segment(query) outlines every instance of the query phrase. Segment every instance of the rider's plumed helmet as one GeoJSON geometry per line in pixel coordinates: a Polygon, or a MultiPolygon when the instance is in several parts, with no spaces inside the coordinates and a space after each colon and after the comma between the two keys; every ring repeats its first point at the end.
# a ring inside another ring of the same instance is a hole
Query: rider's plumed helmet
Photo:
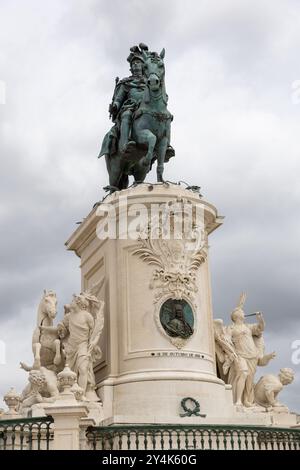
{"type": "Polygon", "coordinates": [[[142,43],[140,43],[139,46],[132,46],[130,49],[130,53],[127,59],[131,66],[133,60],[140,60],[144,65],[143,51],[148,51],[148,46],[142,43]]]}

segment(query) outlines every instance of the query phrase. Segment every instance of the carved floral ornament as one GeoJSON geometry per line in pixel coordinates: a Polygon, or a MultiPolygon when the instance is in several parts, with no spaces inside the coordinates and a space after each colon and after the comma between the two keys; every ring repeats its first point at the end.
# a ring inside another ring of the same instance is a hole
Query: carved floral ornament
{"type": "Polygon", "coordinates": [[[144,261],[150,265],[155,266],[150,282],[149,287],[156,290],[155,297],[156,302],[167,294],[172,298],[180,300],[185,296],[192,300],[198,289],[196,279],[197,271],[201,264],[205,262],[207,257],[207,245],[206,241],[199,240],[195,243],[184,239],[177,239],[165,240],[161,238],[154,239],[149,236],[146,238],[140,238],[138,244],[133,247],[133,255],[137,255],[144,261]]]}
{"type": "Polygon", "coordinates": [[[146,237],[140,237],[138,243],[133,248],[132,254],[138,256],[146,263],[155,267],[150,279],[149,288],[155,290],[154,298],[155,308],[155,318],[159,331],[178,349],[182,348],[193,335],[195,326],[189,335],[172,335],[168,333],[166,326],[162,324],[162,319],[161,310],[168,300],[180,301],[189,304],[193,316],[197,309],[194,299],[195,294],[198,290],[197,283],[197,272],[202,263],[206,262],[207,254],[207,239],[201,232],[197,240],[192,241],[185,239],[170,239],[166,240],[161,237],[153,237],[153,227],[148,226],[146,237]]]}

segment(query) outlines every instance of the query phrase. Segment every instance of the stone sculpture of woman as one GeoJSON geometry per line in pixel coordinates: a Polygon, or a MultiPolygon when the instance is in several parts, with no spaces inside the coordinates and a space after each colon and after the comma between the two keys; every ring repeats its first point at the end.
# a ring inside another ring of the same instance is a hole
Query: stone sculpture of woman
{"type": "Polygon", "coordinates": [[[243,308],[246,296],[242,293],[238,305],[231,314],[232,324],[226,327],[221,327],[215,323],[215,331],[217,358],[220,363],[224,381],[231,384],[233,389],[233,396],[235,404],[250,407],[254,405],[254,378],[257,367],[267,365],[269,361],[275,357],[275,353],[264,354],[263,332],[265,327],[265,323],[261,312],[256,312],[257,323],[251,324],[245,322],[245,316],[243,308]]]}

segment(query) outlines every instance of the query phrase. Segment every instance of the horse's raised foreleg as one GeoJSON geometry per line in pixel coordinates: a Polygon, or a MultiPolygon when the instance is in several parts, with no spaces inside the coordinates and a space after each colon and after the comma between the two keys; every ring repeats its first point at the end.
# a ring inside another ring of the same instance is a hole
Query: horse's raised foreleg
{"type": "Polygon", "coordinates": [[[41,344],[39,343],[34,343],[33,346],[34,362],[32,368],[35,369],[40,369],[41,365],[40,356],[41,344]]]}
{"type": "Polygon", "coordinates": [[[157,148],[157,180],[158,182],[162,182],[164,181],[163,177],[164,167],[165,156],[168,144],[169,141],[167,137],[163,137],[159,142],[157,148]]]}
{"type": "Polygon", "coordinates": [[[55,357],[54,358],[53,362],[57,367],[61,362],[62,358],[61,357],[61,344],[59,339],[55,339],[54,342],[55,357]]]}
{"type": "Polygon", "coordinates": [[[138,144],[143,144],[147,146],[147,154],[140,160],[140,164],[144,166],[145,167],[150,167],[151,162],[153,158],[153,152],[155,147],[156,141],[156,137],[150,130],[146,129],[144,130],[140,130],[137,135],[137,140],[138,144]]]}

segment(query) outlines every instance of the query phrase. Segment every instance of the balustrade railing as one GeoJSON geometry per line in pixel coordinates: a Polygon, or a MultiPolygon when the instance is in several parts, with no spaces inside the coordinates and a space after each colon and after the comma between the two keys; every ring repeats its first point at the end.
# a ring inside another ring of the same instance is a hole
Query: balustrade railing
{"type": "Polygon", "coordinates": [[[0,450],[51,450],[51,442],[53,439],[53,418],[46,416],[48,417],[30,418],[24,418],[12,420],[13,419],[5,420],[0,420],[0,450]]]}
{"type": "Polygon", "coordinates": [[[122,426],[94,427],[88,427],[86,434],[89,448],[95,450],[197,450],[300,450],[300,429],[256,427],[250,426],[194,425],[134,425],[122,426]]]}

